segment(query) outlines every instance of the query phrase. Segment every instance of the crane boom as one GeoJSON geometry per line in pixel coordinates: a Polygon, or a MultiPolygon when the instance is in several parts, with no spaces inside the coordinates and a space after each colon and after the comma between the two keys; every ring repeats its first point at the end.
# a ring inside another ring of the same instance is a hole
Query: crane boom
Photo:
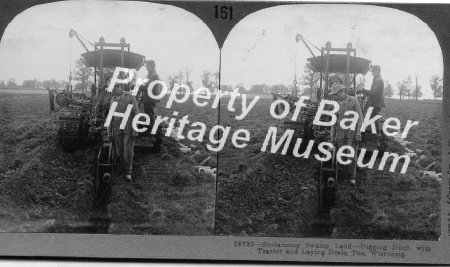
{"type": "Polygon", "coordinates": [[[75,36],[85,49],[88,52],[90,52],[87,48],[86,46],[80,38],[78,34],[75,30],[71,29],[70,29],[69,33],[69,37],[72,38],[73,38],[74,34],[75,36]]]}
{"type": "Polygon", "coordinates": [[[306,42],[301,34],[297,34],[296,37],[296,39],[297,43],[300,39],[302,41],[311,54],[314,58],[316,57],[314,53],[312,51],[308,44],[306,42]]]}

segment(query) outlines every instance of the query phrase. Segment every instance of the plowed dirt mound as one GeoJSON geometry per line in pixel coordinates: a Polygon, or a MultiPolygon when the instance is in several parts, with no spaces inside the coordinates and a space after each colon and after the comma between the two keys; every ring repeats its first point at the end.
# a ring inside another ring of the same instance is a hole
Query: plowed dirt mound
{"type": "MultiPolygon", "coordinates": [[[[95,152],[91,150],[73,152],[61,150],[54,141],[45,139],[42,132],[37,138],[41,140],[21,156],[14,159],[13,163],[0,173],[0,188],[2,188],[0,204],[3,210],[8,210],[15,215],[10,218],[14,224],[20,225],[20,221],[31,221],[53,219],[54,223],[45,225],[45,227],[35,231],[54,231],[54,226],[61,224],[70,224],[76,222],[88,220],[92,202],[92,183],[94,178],[91,174],[92,161],[95,156],[95,152]]],[[[11,228],[6,217],[2,226],[9,226],[7,231],[23,231],[18,228],[11,228]]]]}
{"type": "Polygon", "coordinates": [[[423,177],[415,167],[410,167],[406,174],[392,173],[386,171],[370,170],[360,170],[359,175],[362,179],[361,184],[358,188],[343,186],[339,187],[336,204],[331,212],[331,216],[335,223],[335,227],[332,237],[350,239],[399,239],[422,240],[438,240],[440,233],[439,215],[440,185],[438,181],[429,177],[423,177]]]}
{"type": "Polygon", "coordinates": [[[189,154],[184,154],[180,151],[178,143],[172,138],[164,137],[161,153],[151,153],[145,149],[136,149],[133,170],[133,183],[126,182],[122,177],[116,179],[113,185],[111,203],[107,206],[111,217],[111,225],[108,232],[118,234],[147,234],[170,235],[212,235],[214,226],[215,186],[215,176],[199,173],[194,167],[207,157],[211,158],[206,165],[216,168],[216,157],[205,149],[203,145],[197,146],[189,154]],[[199,151],[195,156],[194,151],[199,151]]]}
{"type": "Polygon", "coordinates": [[[219,172],[216,215],[216,234],[221,235],[282,236],[305,236],[310,229],[316,209],[317,201],[316,188],[317,162],[297,159],[293,157],[267,153],[259,154],[257,163],[247,166],[241,165],[236,169],[237,174],[228,175],[219,172]]]}
{"type": "Polygon", "coordinates": [[[0,132],[0,189],[0,213],[4,212],[4,216],[0,216],[0,231],[9,232],[39,232],[58,231],[61,225],[66,225],[88,220],[92,202],[92,186],[93,178],[91,169],[95,160],[95,149],[83,148],[77,151],[67,151],[60,148],[57,144],[56,124],[48,109],[48,95],[12,95],[6,94],[0,96],[0,111],[2,115],[2,128],[0,132]]]}

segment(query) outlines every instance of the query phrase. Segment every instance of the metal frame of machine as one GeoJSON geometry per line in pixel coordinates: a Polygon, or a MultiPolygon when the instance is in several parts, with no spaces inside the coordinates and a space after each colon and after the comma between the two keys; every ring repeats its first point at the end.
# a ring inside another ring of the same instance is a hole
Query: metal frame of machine
{"type": "MultiPolygon", "coordinates": [[[[100,207],[108,203],[110,195],[112,183],[114,180],[114,172],[117,166],[114,160],[114,144],[108,139],[107,130],[103,125],[112,94],[106,90],[105,78],[105,68],[125,67],[130,69],[135,68],[140,68],[144,64],[145,57],[136,53],[130,52],[130,44],[126,43],[123,37],[119,43],[106,43],[102,36],[94,45],[88,41],[94,48],[94,51],[89,51],[76,31],[70,30],[69,34],[70,38],[76,37],[86,51],[81,56],[82,61],[86,66],[94,68],[94,88],[103,90],[95,90],[96,94],[90,97],[83,95],[73,93],[72,86],[70,85],[68,89],[62,92],[49,89],[50,109],[58,113],[58,137],[60,145],[68,149],[76,149],[81,147],[87,138],[88,134],[96,136],[100,143],[97,159],[95,187],[96,193],[96,206],[100,207]],[[61,108],[55,110],[54,99],[61,108]],[[101,99],[105,105],[100,105],[101,99]]],[[[72,74],[70,70],[69,78],[70,84],[72,79],[72,74]]]]}
{"type": "MultiPolygon", "coordinates": [[[[366,98],[361,95],[356,95],[354,91],[356,88],[356,78],[358,74],[366,75],[370,67],[371,61],[360,57],[356,57],[356,49],[352,47],[352,43],[347,43],[346,48],[335,48],[331,46],[331,42],[327,42],[325,46],[320,48],[313,46],[320,51],[320,56],[315,55],[303,36],[297,33],[296,40],[297,43],[301,40],[313,56],[307,59],[309,65],[315,73],[320,73],[319,86],[316,93],[317,101],[309,101],[307,106],[300,113],[299,119],[294,122],[288,120],[280,121],[279,127],[284,130],[289,128],[295,130],[295,137],[299,137],[306,141],[313,139],[321,142],[329,140],[330,131],[330,127],[313,125],[313,121],[319,105],[322,100],[331,98],[329,94],[331,85],[330,80],[331,74],[344,75],[343,79],[347,94],[352,95],[357,97],[362,107],[364,113],[366,98]]],[[[318,180],[318,204],[317,211],[319,216],[327,221],[329,218],[329,213],[334,204],[337,187],[341,181],[339,178],[341,169],[336,161],[336,149],[332,151],[332,160],[325,162],[321,162],[318,180]]],[[[290,103],[290,110],[293,111],[295,107],[294,105],[299,99],[294,91],[290,95],[284,96],[272,93],[274,100],[283,99],[290,103]]],[[[277,115],[281,113],[279,105],[276,110],[277,115]]],[[[295,76],[294,83],[295,88],[297,88],[297,81],[295,76]]],[[[292,150],[293,146],[291,146],[288,151],[292,150]]],[[[307,142],[302,142],[302,144],[307,144],[307,142]]]]}
{"type": "MultiPolygon", "coordinates": [[[[366,74],[370,65],[370,61],[366,59],[356,57],[356,49],[353,48],[351,43],[347,43],[346,48],[335,48],[331,47],[331,43],[327,42],[325,47],[321,47],[321,56],[307,59],[315,72],[320,72],[320,87],[317,91],[318,104],[323,99],[330,99],[330,73],[340,74],[344,74],[344,84],[346,88],[346,94],[355,95],[351,90],[351,83],[354,90],[356,87],[356,78],[358,74],[366,74]],[[333,54],[331,52],[339,52],[333,54]],[[350,81],[351,75],[353,79],[350,81]]],[[[327,162],[321,162],[318,185],[319,193],[319,198],[318,213],[325,217],[329,217],[329,212],[333,205],[335,200],[336,187],[340,184],[340,173],[341,169],[336,161],[336,150],[334,147],[332,160],[327,162]]],[[[329,127],[321,127],[321,132],[327,133],[325,139],[328,139],[329,133],[329,127]]],[[[364,98],[360,96],[358,101],[362,102],[364,98]]]]}

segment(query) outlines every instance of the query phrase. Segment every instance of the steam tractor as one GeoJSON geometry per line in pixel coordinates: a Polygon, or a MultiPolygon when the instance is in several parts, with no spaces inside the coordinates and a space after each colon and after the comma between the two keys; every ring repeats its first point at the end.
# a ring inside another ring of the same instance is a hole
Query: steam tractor
{"type": "MultiPolygon", "coordinates": [[[[316,145],[321,142],[330,142],[331,127],[312,125],[320,103],[323,99],[332,100],[329,94],[331,86],[337,76],[342,80],[347,94],[357,97],[364,116],[367,110],[367,98],[361,94],[356,94],[356,79],[358,75],[366,75],[371,65],[370,60],[356,56],[356,50],[349,42],[345,48],[333,48],[330,42],[326,43],[325,47],[320,48],[314,47],[320,51],[320,56],[314,55],[306,40],[299,33],[296,37],[297,43],[301,40],[313,56],[307,59],[307,64],[314,74],[319,74],[319,86],[315,95],[311,95],[306,107],[302,109],[298,117],[297,121],[284,120],[279,122],[278,127],[281,131],[288,129],[294,129],[294,138],[303,138],[302,144],[308,144],[309,140],[315,140],[316,145]]],[[[336,161],[336,150],[334,148],[332,160],[325,162],[321,162],[318,180],[318,213],[324,217],[328,216],[330,211],[334,204],[336,189],[342,182],[342,169],[336,161]]],[[[368,131],[362,134],[362,143],[359,147],[367,150],[366,156],[375,150],[380,151],[379,156],[386,149],[387,141],[387,137],[382,133],[380,137],[368,131]]],[[[272,93],[274,101],[278,99],[283,99],[290,104],[290,112],[293,112],[295,108],[294,103],[298,102],[297,90],[293,90],[289,95],[281,95],[272,93]]],[[[274,112],[281,114],[283,106],[279,104],[274,112]]],[[[293,87],[297,88],[297,82],[295,78],[293,87]]],[[[292,151],[293,147],[292,144],[288,151],[292,151]]],[[[383,123],[383,119],[380,119],[380,123],[383,123]]]]}
{"type": "MultiPolygon", "coordinates": [[[[57,114],[58,128],[58,142],[64,149],[78,149],[86,145],[88,137],[92,139],[97,140],[96,145],[100,147],[97,158],[96,181],[97,203],[108,201],[106,198],[109,194],[114,173],[117,165],[114,161],[114,147],[107,135],[107,129],[103,126],[109,110],[109,104],[111,100],[112,94],[106,90],[107,86],[105,79],[107,73],[113,74],[115,67],[121,67],[137,70],[143,66],[145,62],[144,56],[136,53],[130,52],[130,46],[123,37],[119,43],[106,43],[103,37],[93,44],[88,41],[74,30],[70,30],[69,34],[70,38],[76,37],[87,52],[81,54],[81,59],[85,66],[89,68],[93,68],[94,74],[90,97],[83,93],[74,93],[70,84],[64,91],[59,91],[52,89],[48,89],[50,102],[50,109],[57,114]],[[94,50],[89,52],[81,37],[93,46],[94,50]],[[53,103],[57,103],[58,107],[53,103]]],[[[159,129],[153,145],[153,151],[159,151],[161,144],[162,130],[159,129]]],[[[139,136],[136,143],[145,146],[145,137],[139,136]]],[[[73,78],[70,70],[69,81],[73,78]]],[[[138,104],[140,101],[141,96],[137,96],[138,104]]]]}

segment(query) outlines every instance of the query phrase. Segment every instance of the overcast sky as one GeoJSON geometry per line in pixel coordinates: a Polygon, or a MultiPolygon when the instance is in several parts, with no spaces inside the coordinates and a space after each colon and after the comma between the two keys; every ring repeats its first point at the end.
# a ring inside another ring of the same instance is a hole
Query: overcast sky
{"type": "MultiPolygon", "coordinates": [[[[93,43],[103,36],[106,42],[119,42],[122,36],[131,44],[131,51],[142,54],[148,59],[154,59],[161,79],[166,79],[170,75],[177,73],[179,69],[188,68],[192,70],[191,78],[194,82],[195,88],[201,85],[200,75],[203,70],[218,71],[219,67],[219,49],[209,28],[198,18],[185,10],[171,6],[151,3],[126,1],[75,1],[67,2],[59,2],[35,6],[19,14],[7,27],[0,43],[0,80],[6,81],[10,78],[15,78],[19,84],[25,79],[37,78],[42,81],[47,79],[68,80],[70,62],[69,58],[70,46],[72,53],[72,67],[74,62],[85,50],[75,38],[69,39],[69,30],[73,29],[93,43]]],[[[94,50],[87,42],[88,49],[94,50]]]]}
{"type": "MultiPolygon", "coordinates": [[[[298,32],[318,47],[323,47],[327,41],[331,41],[332,47],[345,47],[347,42],[351,42],[356,50],[357,56],[364,57],[381,66],[383,78],[396,87],[398,81],[406,79],[408,75],[419,74],[419,82],[422,86],[424,97],[432,98],[431,92],[429,88],[429,81],[432,75],[443,76],[443,62],[440,47],[433,33],[426,24],[414,16],[394,9],[373,6],[351,5],[290,5],[270,8],[251,14],[238,23],[229,35],[223,47],[222,62],[222,84],[235,84],[241,82],[246,86],[263,83],[270,84],[276,84],[280,83],[291,84],[294,79],[295,58],[297,54],[297,75],[300,76],[303,72],[306,59],[312,56],[302,42],[295,43],[295,37],[298,32]]],[[[366,76],[366,88],[370,87],[372,77],[369,72],[366,76]]],[[[317,56],[320,52],[311,47],[317,56]]]]}
{"type": "MultiPolygon", "coordinates": [[[[358,5],[290,5],[270,8],[251,14],[238,23],[228,36],[222,51],[222,84],[235,85],[242,82],[247,88],[254,84],[291,84],[294,78],[294,66],[297,61],[297,76],[301,76],[306,59],[311,56],[302,43],[295,43],[295,35],[299,33],[320,48],[329,40],[333,47],[343,47],[350,41],[357,50],[357,56],[362,56],[381,66],[382,76],[394,86],[409,75],[419,74],[419,81],[427,98],[432,97],[429,87],[429,81],[432,75],[443,75],[443,67],[441,51],[436,38],[427,25],[412,15],[397,10],[381,7],[358,5]]],[[[187,11],[167,5],[140,2],[90,1],[73,1],[45,4],[33,7],[18,15],[7,27],[0,43],[0,81],[15,78],[19,84],[25,79],[47,79],[68,80],[69,68],[84,50],[75,38],[69,39],[69,30],[74,29],[93,43],[102,36],[109,42],[118,42],[122,36],[131,44],[131,51],[143,54],[148,59],[155,59],[160,77],[164,79],[181,69],[190,68],[195,88],[201,85],[200,75],[203,70],[217,71],[219,63],[219,50],[211,31],[202,21],[187,11]],[[72,57],[69,61],[70,50],[72,57]]],[[[370,86],[372,78],[370,72],[366,77],[366,87],[370,86]]]]}

